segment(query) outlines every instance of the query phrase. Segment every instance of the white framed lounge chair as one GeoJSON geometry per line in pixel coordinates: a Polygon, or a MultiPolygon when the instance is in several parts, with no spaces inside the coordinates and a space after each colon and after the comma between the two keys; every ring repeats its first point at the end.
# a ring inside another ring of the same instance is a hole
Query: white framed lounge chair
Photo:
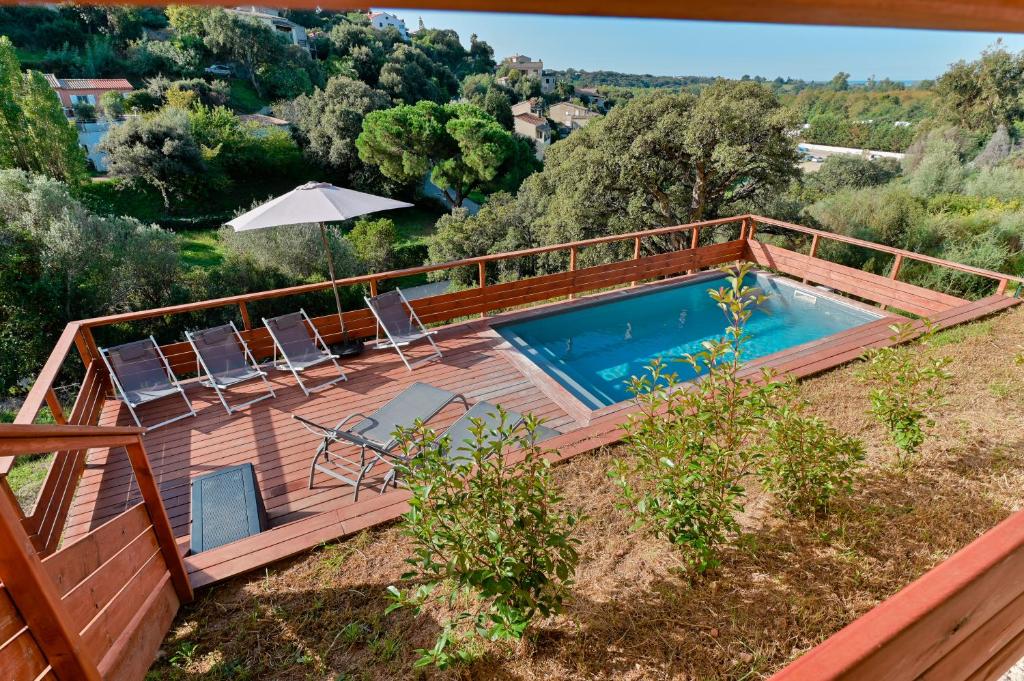
{"type": "Polygon", "coordinates": [[[144,339],[100,350],[101,356],[108,370],[119,399],[124,402],[137,425],[149,431],[195,415],[192,405],[177,379],[154,337],[144,339]],[[151,426],[144,426],[136,411],[137,407],[174,394],[179,394],[188,408],[188,412],[168,419],[151,426]]]}
{"type": "Polygon", "coordinates": [[[353,501],[357,501],[361,482],[373,467],[400,444],[396,432],[413,428],[417,422],[427,422],[452,402],[460,401],[468,408],[468,404],[463,396],[417,381],[369,415],[356,412],[343,419],[333,429],[296,415],[292,416],[322,440],[311,462],[308,487],[312,489],[315,474],[318,471],[354,487],[353,501]],[[331,451],[331,446],[336,443],[345,443],[359,447],[358,458],[331,451]],[[367,451],[373,452],[373,456],[367,458],[367,451]]]}
{"type": "Polygon", "coordinates": [[[198,373],[205,374],[207,378],[201,381],[202,385],[213,388],[225,409],[229,415],[255,403],[276,396],[265,372],[260,369],[248,346],[232,321],[223,325],[186,333],[186,337],[196,355],[198,373]],[[260,377],[269,392],[260,396],[237,405],[230,405],[225,393],[230,387],[260,377]]]}
{"type": "Polygon", "coordinates": [[[337,361],[338,356],[331,352],[304,309],[296,312],[268,319],[263,317],[263,322],[269,332],[274,343],[274,353],[273,366],[280,370],[291,371],[306,396],[348,378],[337,361]],[[300,375],[304,371],[328,362],[332,363],[340,375],[311,388],[307,388],[300,375]]]}
{"type": "Polygon", "coordinates": [[[373,297],[363,297],[377,321],[377,339],[374,346],[377,349],[395,349],[409,371],[416,367],[442,357],[442,353],[433,339],[434,331],[428,331],[416,314],[414,309],[400,289],[396,289],[373,297]],[[410,363],[402,349],[421,339],[426,339],[433,348],[433,353],[429,356],[410,363]],[[381,330],[385,336],[381,339],[381,330]]]}

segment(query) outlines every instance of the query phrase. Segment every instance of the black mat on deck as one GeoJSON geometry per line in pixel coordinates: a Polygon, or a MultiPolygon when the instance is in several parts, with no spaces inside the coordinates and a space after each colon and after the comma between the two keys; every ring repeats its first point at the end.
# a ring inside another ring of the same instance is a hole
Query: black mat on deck
{"type": "Polygon", "coordinates": [[[191,553],[199,553],[259,533],[267,527],[264,505],[256,481],[254,469],[250,462],[216,471],[196,478],[191,483],[192,520],[191,525],[191,553]]]}

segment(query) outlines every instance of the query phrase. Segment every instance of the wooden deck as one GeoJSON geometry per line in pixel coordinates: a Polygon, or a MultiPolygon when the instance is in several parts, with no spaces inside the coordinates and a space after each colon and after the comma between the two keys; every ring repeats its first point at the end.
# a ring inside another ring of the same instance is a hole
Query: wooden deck
{"type": "MultiPolygon", "coordinates": [[[[181,551],[186,551],[190,528],[190,478],[242,462],[253,462],[272,528],[257,536],[184,559],[194,587],[207,585],[308,549],[316,545],[395,518],[405,511],[406,492],[391,490],[380,496],[375,489],[385,469],[381,466],[369,476],[358,503],[352,501],[352,488],[318,472],[312,491],[306,487],[309,464],[318,440],[291,417],[294,413],[330,425],[354,411],[370,412],[417,380],[465,395],[470,402],[485,400],[513,410],[534,413],[562,434],[545,443],[553,458],[564,459],[617,440],[631,407],[627,402],[591,412],[572,408],[572,396],[553,394],[550,380],[509,354],[507,344],[489,327],[493,319],[467,322],[442,328],[437,339],[445,357],[409,373],[393,352],[371,351],[344,364],[349,380],[306,398],[288,373],[276,371],[270,375],[278,398],[263,401],[229,417],[211,390],[194,383],[187,388],[198,415],[151,432],[144,437],[150,463],[181,551]]],[[[139,491],[123,448],[92,450],[69,513],[64,544],[74,541],[139,502],[139,491]]],[[[888,316],[827,339],[787,350],[757,361],[752,367],[769,365],[797,377],[813,374],[858,358],[865,348],[886,344],[891,333],[887,326],[900,318],[888,316]]],[[[1020,302],[1004,296],[953,307],[933,317],[940,327],[968,321],[1020,302]]],[[[130,416],[119,402],[108,399],[103,406],[100,425],[130,425],[130,416]]],[[[180,400],[168,398],[141,411],[143,419],[159,420],[184,407],[180,400]]],[[[430,422],[441,429],[459,416],[463,407],[454,404],[430,422]]],[[[330,378],[334,369],[321,367],[311,378],[330,378]]],[[[254,382],[245,393],[262,387],[254,382]]]]}

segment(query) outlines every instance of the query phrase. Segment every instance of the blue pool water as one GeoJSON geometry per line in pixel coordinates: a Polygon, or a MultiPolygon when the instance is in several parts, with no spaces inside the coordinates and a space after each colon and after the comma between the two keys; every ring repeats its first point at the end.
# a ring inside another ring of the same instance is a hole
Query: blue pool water
{"type": "MultiPolygon", "coordinates": [[[[554,312],[525,320],[496,326],[496,330],[517,349],[593,410],[631,398],[627,387],[630,376],[643,375],[651,360],[659,356],[667,359],[701,351],[701,341],[722,336],[727,319],[707,293],[726,285],[724,275],[554,312]]],[[[834,334],[880,318],[868,310],[828,297],[784,279],[761,273],[748,276],[748,285],[757,285],[769,298],[752,316],[747,327],[752,337],[744,352],[749,360],[834,334]]],[[[686,365],[678,362],[671,367],[685,381],[696,374],[686,365]]]]}

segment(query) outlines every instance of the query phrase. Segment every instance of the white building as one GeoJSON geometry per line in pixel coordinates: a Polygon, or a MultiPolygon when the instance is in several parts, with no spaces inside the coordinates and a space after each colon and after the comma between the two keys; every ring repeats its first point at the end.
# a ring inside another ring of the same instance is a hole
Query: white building
{"type": "Polygon", "coordinates": [[[278,10],[257,6],[240,6],[228,11],[236,15],[258,19],[277,32],[285,36],[291,44],[300,47],[308,52],[310,48],[307,34],[304,27],[280,16],[278,10]]]}
{"type": "Polygon", "coordinates": [[[409,40],[409,37],[404,20],[388,12],[376,11],[371,11],[366,14],[372,28],[382,31],[390,26],[396,29],[404,40],[409,40]]]}

